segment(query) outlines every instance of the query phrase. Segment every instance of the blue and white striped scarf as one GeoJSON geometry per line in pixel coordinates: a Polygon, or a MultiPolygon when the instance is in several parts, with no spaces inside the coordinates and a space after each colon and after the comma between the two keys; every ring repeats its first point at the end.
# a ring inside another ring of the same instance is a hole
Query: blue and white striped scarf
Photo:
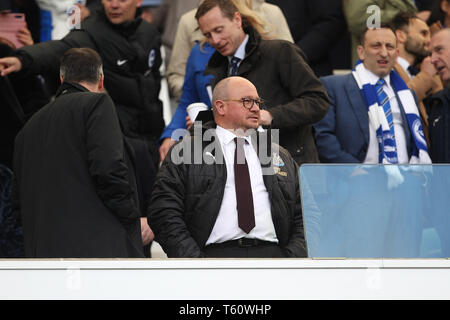
{"type": "MultiPolygon", "coordinates": [[[[403,106],[411,133],[413,137],[414,143],[410,164],[431,164],[431,160],[429,156],[427,146],[417,105],[413,96],[410,90],[400,76],[393,70],[390,72],[390,82],[392,86],[397,93],[403,106]]],[[[375,129],[380,152],[379,163],[387,164],[391,163],[386,155],[386,151],[390,148],[385,142],[385,137],[390,137],[390,129],[383,107],[379,105],[378,98],[375,86],[370,84],[368,80],[364,77],[363,64],[361,60],[358,60],[352,72],[367,106],[369,119],[375,129]]]]}

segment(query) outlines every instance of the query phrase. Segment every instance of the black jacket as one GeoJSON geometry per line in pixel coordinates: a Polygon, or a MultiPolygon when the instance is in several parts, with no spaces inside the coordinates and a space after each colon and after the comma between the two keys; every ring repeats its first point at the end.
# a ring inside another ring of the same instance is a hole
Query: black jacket
{"type": "MultiPolygon", "coordinates": [[[[208,150],[217,159],[223,159],[220,147],[213,149],[208,148],[210,141],[203,141],[201,136],[192,135],[185,138],[171,149],[165,159],[157,176],[148,213],[148,220],[155,234],[156,240],[162,247],[169,257],[202,257],[205,244],[209,237],[216,221],[221,205],[227,177],[227,170],[224,160],[220,165],[219,161],[213,160],[211,164],[207,164],[208,150]],[[201,155],[205,162],[198,164],[190,164],[177,158],[178,153],[184,156],[189,155],[193,163],[197,143],[202,146],[201,155]]],[[[281,174],[264,175],[263,177],[271,202],[272,217],[276,233],[280,246],[288,257],[306,257],[306,249],[300,198],[298,174],[298,167],[286,150],[280,147],[279,154],[285,165],[281,168],[287,175],[281,174]]],[[[262,168],[274,172],[276,165],[272,162],[262,165],[262,168]]],[[[214,141],[219,141],[214,132],[214,141]]]]}
{"type": "Polygon", "coordinates": [[[160,47],[160,35],[155,27],[139,18],[133,21],[118,25],[111,24],[102,10],[88,18],[81,23],[81,30],[74,29],[67,36],[60,40],[50,41],[22,48],[15,53],[22,62],[23,75],[33,74],[50,74],[59,79],[59,60],[67,49],[78,47],[88,47],[94,49],[101,55],[105,77],[105,88],[115,103],[122,128],[125,135],[134,138],[158,139],[164,127],[164,122],[162,112],[162,103],[159,99],[160,77],[159,68],[161,64],[160,47]]]}
{"type": "MultiPolygon", "coordinates": [[[[16,135],[26,121],[39,109],[45,105],[50,101],[50,96],[45,90],[38,76],[34,75],[24,79],[18,78],[14,73],[6,77],[0,77],[0,99],[2,107],[0,109],[0,164],[6,165],[8,168],[12,168],[12,164],[14,141],[16,135]]],[[[10,56],[14,51],[14,49],[4,44],[0,44],[0,58],[10,56]]]]}
{"type": "Polygon", "coordinates": [[[22,226],[18,223],[16,218],[13,214],[11,199],[13,175],[12,171],[7,167],[1,164],[0,165],[0,258],[19,258],[24,257],[23,240],[23,231],[22,226]]]}
{"type": "MultiPolygon", "coordinates": [[[[312,124],[322,119],[328,111],[329,105],[328,97],[324,87],[304,60],[302,51],[295,45],[289,42],[281,40],[262,40],[259,34],[252,27],[246,27],[245,32],[250,36],[246,48],[246,54],[238,69],[238,75],[248,79],[254,84],[259,94],[265,101],[265,106],[273,117],[272,128],[280,130],[280,145],[287,149],[298,164],[318,162],[318,156],[312,133],[312,124]]],[[[228,59],[216,51],[211,58],[204,74],[214,74],[213,86],[222,79],[227,77],[228,65],[228,59]]]]}
{"type": "Polygon", "coordinates": [[[16,179],[14,203],[20,214],[24,232],[25,250],[26,257],[85,258],[141,257],[142,244],[139,215],[136,205],[136,201],[125,160],[123,140],[114,106],[108,95],[88,92],[84,87],[76,84],[64,83],[58,92],[56,99],[37,112],[17,135],[14,156],[14,171],[16,179]]]}
{"type": "Polygon", "coordinates": [[[428,112],[429,116],[428,120],[429,122],[430,150],[431,159],[433,163],[450,163],[450,87],[447,88],[439,92],[432,97],[428,112]]]}

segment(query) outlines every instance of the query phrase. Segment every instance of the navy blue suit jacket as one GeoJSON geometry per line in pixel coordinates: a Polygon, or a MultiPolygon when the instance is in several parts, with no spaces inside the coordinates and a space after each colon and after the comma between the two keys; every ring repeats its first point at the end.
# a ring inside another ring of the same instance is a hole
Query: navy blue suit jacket
{"type": "MultiPolygon", "coordinates": [[[[366,156],[369,144],[369,121],[367,108],[358,86],[352,74],[352,73],[344,75],[334,75],[320,78],[326,89],[330,99],[331,105],[328,112],[324,118],[314,125],[317,148],[321,162],[332,163],[359,163],[363,162],[366,156]]],[[[402,114],[407,144],[408,155],[411,156],[413,142],[410,130],[403,107],[396,92],[397,99],[402,114]]]]}

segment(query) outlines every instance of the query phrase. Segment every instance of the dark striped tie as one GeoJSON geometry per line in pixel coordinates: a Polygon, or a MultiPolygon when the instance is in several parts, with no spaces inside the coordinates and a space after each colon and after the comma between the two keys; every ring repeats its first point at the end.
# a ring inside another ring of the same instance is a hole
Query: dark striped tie
{"type": "Polygon", "coordinates": [[[248,233],[255,227],[255,223],[253,199],[248,166],[245,157],[244,147],[245,139],[241,138],[233,138],[236,145],[234,160],[235,185],[238,217],[238,225],[244,232],[248,233]]]}
{"type": "Polygon", "coordinates": [[[241,59],[234,56],[233,56],[230,62],[229,69],[229,76],[236,76],[237,74],[238,69],[238,65],[241,60],[241,59]]]}

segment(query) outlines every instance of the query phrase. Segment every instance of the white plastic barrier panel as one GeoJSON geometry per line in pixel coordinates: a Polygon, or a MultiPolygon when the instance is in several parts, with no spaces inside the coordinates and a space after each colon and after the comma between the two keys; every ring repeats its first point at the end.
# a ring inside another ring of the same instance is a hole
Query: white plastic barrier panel
{"type": "Polygon", "coordinates": [[[450,299],[450,262],[446,259],[416,259],[412,260],[384,259],[368,260],[324,259],[169,259],[83,260],[60,259],[48,260],[6,260],[0,260],[0,299],[66,299],[75,300],[79,299],[160,300],[254,300],[355,299],[450,299]]]}

